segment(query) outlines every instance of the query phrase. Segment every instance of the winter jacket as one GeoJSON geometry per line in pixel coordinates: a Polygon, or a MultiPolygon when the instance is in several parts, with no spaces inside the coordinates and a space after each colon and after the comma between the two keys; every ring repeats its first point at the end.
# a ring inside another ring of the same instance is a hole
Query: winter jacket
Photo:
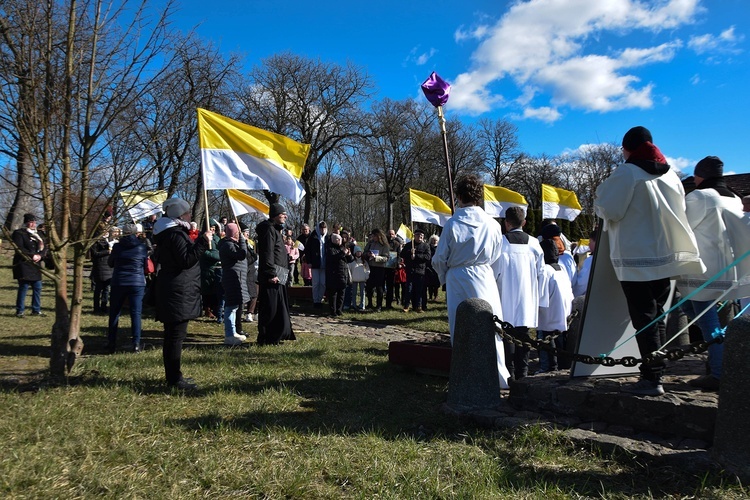
{"type": "Polygon", "coordinates": [[[353,261],[354,257],[350,253],[345,253],[343,247],[331,245],[329,245],[326,254],[326,287],[332,289],[336,290],[345,288],[349,280],[349,271],[347,263],[353,261]]]}
{"type": "Polygon", "coordinates": [[[107,263],[110,255],[110,246],[108,241],[106,238],[102,238],[94,243],[90,250],[90,255],[92,263],[92,267],[90,276],[93,280],[101,282],[112,279],[113,273],[112,267],[107,263]]]}
{"type": "Polygon", "coordinates": [[[248,268],[247,257],[248,256],[246,239],[242,238],[238,241],[224,237],[219,244],[219,251],[222,269],[222,276],[221,283],[223,288],[225,303],[229,306],[239,306],[250,300],[247,284],[247,278],[248,268]]]}
{"type": "Polygon", "coordinates": [[[321,237],[318,230],[314,230],[307,239],[305,246],[305,260],[314,269],[318,269],[325,268],[325,249],[329,243],[330,237],[329,233],[322,237],[322,246],[321,243],[321,237]]]}
{"type": "Polygon", "coordinates": [[[35,255],[39,255],[43,259],[46,253],[46,246],[42,250],[38,250],[41,244],[39,237],[34,237],[25,226],[14,231],[12,235],[12,240],[19,248],[14,255],[13,262],[13,278],[17,280],[32,281],[39,281],[42,279],[41,266],[42,260],[36,263],[31,260],[25,260],[24,255],[31,259],[35,255]]]}
{"type": "Polygon", "coordinates": [[[412,258],[412,247],[415,241],[411,241],[404,247],[401,253],[401,256],[404,260],[408,275],[414,274],[424,276],[426,271],[427,264],[431,261],[432,255],[430,249],[429,244],[425,242],[418,244],[415,249],[414,258],[412,258]]]}
{"type": "Polygon", "coordinates": [[[216,293],[217,289],[220,284],[223,271],[221,267],[220,256],[218,249],[220,238],[214,235],[211,247],[206,249],[199,259],[201,275],[201,290],[203,294],[208,295],[216,293]]]}
{"type": "Polygon", "coordinates": [[[369,255],[369,253],[377,253],[378,255],[368,260],[369,267],[384,267],[389,258],[390,247],[387,245],[383,245],[378,242],[368,242],[365,247],[364,251],[364,255],[369,255]]]}
{"type": "Polygon", "coordinates": [[[199,237],[195,242],[191,241],[188,235],[188,230],[167,217],[161,217],[154,226],[154,241],[156,245],[156,262],[161,266],[156,281],[156,319],[164,323],[185,321],[198,317],[201,313],[200,272],[199,261],[201,254],[208,249],[207,243],[203,237],[199,237]]]}
{"type": "Polygon", "coordinates": [[[354,257],[352,261],[348,263],[348,265],[353,284],[354,283],[366,282],[369,276],[370,272],[369,265],[361,257],[359,258],[354,257]]]}
{"type": "Polygon", "coordinates": [[[113,246],[112,251],[108,258],[108,263],[109,267],[113,268],[112,281],[112,286],[145,286],[145,267],[148,254],[148,250],[145,244],[133,233],[122,238],[113,246]]]}

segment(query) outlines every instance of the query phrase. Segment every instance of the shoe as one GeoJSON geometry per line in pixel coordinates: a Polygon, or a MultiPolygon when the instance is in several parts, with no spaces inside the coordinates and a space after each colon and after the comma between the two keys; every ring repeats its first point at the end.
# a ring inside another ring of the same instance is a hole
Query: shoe
{"type": "Polygon", "coordinates": [[[408,307],[404,307],[403,310],[404,314],[405,313],[409,312],[409,308],[408,307]]]}
{"type": "Polygon", "coordinates": [[[45,317],[47,316],[46,313],[45,313],[41,311],[36,311],[38,312],[32,312],[31,314],[32,316],[45,317]]]}
{"type": "Polygon", "coordinates": [[[247,322],[252,322],[254,321],[253,316],[254,315],[247,313],[244,317],[244,321],[247,322]]]}
{"type": "Polygon", "coordinates": [[[422,308],[418,307],[414,310],[417,313],[421,313],[423,312],[422,308]]]}
{"type": "Polygon", "coordinates": [[[704,375],[688,381],[688,384],[693,387],[700,388],[706,391],[718,391],[720,387],[720,380],[714,376],[709,374],[710,375],[704,375]]]}
{"type": "Polygon", "coordinates": [[[258,320],[258,314],[252,314],[252,321],[257,322],[258,320]]]}
{"type": "Polygon", "coordinates": [[[235,346],[243,344],[243,340],[237,337],[225,337],[224,342],[224,344],[230,346],[235,346]]]}
{"type": "Polygon", "coordinates": [[[16,317],[19,318],[24,318],[25,316],[25,314],[23,313],[16,313],[16,317]]]}
{"type": "Polygon", "coordinates": [[[239,339],[240,341],[244,341],[248,338],[243,334],[238,332],[234,334],[234,338],[239,339]]]}
{"type": "Polygon", "coordinates": [[[359,311],[364,312],[366,310],[365,307],[361,307],[360,306],[359,311]]]}
{"type": "Polygon", "coordinates": [[[134,353],[138,354],[142,352],[143,348],[142,344],[138,344],[133,346],[133,353],[134,353]]]}
{"type": "Polygon", "coordinates": [[[197,384],[193,380],[191,377],[186,379],[182,379],[178,381],[178,382],[174,384],[170,384],[170,388],[183,391],[196,391],[198,388],[197,384]]]}
{"type": "Polygon", "coordinates": [[[645,379],[640,379],[638,382],[626,385],[621,387],[621,391],[630,394],[646,396],[662,396],[665,392],[661,383],[657,381],[653,381],[645,379]]]}

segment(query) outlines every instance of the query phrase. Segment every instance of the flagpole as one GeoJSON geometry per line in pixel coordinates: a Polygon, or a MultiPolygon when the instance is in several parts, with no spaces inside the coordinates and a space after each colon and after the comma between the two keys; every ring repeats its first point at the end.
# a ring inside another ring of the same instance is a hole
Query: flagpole
{"type": "Polygon", "coordinates": [[[449,157],[448,142],[447,138],[446,121],[443,110],[443,106],[437,106],[438,116],[441,129],[441,133],[443,141],[443,149],[446,167],[450,198],[450,203],[451,213],[453,214],[455,210],[455,203],[451,167],[449,157]]]}
{"type": "Polygon", "coordinates": [[[415,256],[414,234],[414,222],[412,218],[410,222],[411,226],[412,238],[411,244],[412,242],[412,261],[414,260],[415,256]]]}

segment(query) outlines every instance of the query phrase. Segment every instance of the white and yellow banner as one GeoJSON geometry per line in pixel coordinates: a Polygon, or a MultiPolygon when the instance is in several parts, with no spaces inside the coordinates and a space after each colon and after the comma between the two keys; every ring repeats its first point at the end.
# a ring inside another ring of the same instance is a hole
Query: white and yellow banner
{"type": "Polygon", "coordinates": [[[441,199],[434,195],[429,194],[425,192],[413,189],[409,189],[412,222],[419,222],[432,223],[442,227],[452,215],[450,207],[441,199]]]}
{"type": "Polygon", "coordinates": [[[512,206],[518,206],[523,208],[525,214],[528,207],[528,203],[523,195],[509,189],[497,186],[493,186],[484,184],[484,209],[487,214],[495,218],[504,218],[506,209],[512,206]]]}
{"type": "Polygon", "coordinates": [[[564,219],[572,221],[580,214],[582,208],[574,192],[544,184],[542,184],[542,219],[564,219]]]}
{"type": "Polygon", "coordinates": [[[162,210],[162,203],[166,200],[168,195],[166,190],[157,190],[153,191],[121,191],[120,195],[123,201],[124,206],[126,207],[131,218],[135,223],[153,214],[159,214],[162,210]]]}
{"type": "Polygon", "coordinates": [[[228,197],[234,215],[238,216],[250,213],[257,213],[268,217],[269,213],[269,206],[261,201],[255,198],[235,189],[226,189],[228,197]]]}
{"type": "Polygon", "coordinates": [[[300,180],[309,150],[311,145],[299,143],[287,137],[254,127],[206,110],[198,108],[198,123],[204,183],[205,189],[233,189],[266,190],[279,194],[297,203],[301,201],[305,193],[300,180]]]}
{"type": "Polygon", "coordinates": [[[412,240],[413,236],[411,229],[409,227],[402,223],[396,233],[399,236],[406,242],[408,242],[412,240]]]}

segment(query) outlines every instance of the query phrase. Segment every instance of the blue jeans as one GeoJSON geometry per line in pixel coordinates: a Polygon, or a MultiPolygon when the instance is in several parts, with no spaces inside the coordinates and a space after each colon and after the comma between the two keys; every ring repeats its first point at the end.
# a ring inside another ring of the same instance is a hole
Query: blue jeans
{"type": "Polygon", "coordinates": [[[134,347],[139,347],[141,342],[141,330],[142,332],[141,318],[145,285],[141,286],[129,286],[113,285],[111,291],[111,297],[108,333],[108,340],[109,346],[113,348],[116,344],[120,314],[126,299],[128,299],[130,312],[132,342],[134,347]]]}
{"type": "Polygon", "coordinates": [[[224,305],[224,315],[223,319],[225,338],[233,338],[236,331],[236,315],[239,305],[224,305]]]}
{"type": "Polygon", "coordinates": [[[365,292],[366,282],[354,282],[352,285],[351,304],[352,309],[365,309],[365,292]]]}
{"type": "Polygon", "coordinates": [[[16,314],[24,314],[25,308],[25,302],[28,288],[31,286],[32,290],[32,313],[39,313],[41,309],[41,299],[42,281],[40,280],[36,281],[18,280],[18,286],[16,308],[16,314]]]}
{"type": "MultiPolygon", "coordinates": [[[[545,372],[558,370],[558,362],[557,355],[543,349],[538,350],[540,370],[545,372]]],[[[559,351],[562,351],[564,347],[564,335],[560,333],[551,346],[559,351]]],[[[553,334],[555,332],[537,330],[537,340],[543,340],[553,334]]]]}
{"type": "MultiPolygon", "coordinates": [[[[717,308],[713,306],[698,319],[697,323],[702,333],[704,341],[708,342],[712,337],[713,332],[721,329],[717,308]]],[[[709,345],[708,352],[708,364],[712,375],[720,380],[722,373],[723,351],[723,344],[715,344],[709,345]]],[[[687,301],[682,307],[687,316],[692,320],[706,308],[714,302],[712,301],[687,301]]]]}
{"type": "Polygon", "coordinates": [[[343,305],[344,303],[343,309],[345,310],[349,309],[353,298],[353,284],[350,284],[345,287],[344,292],[344,300],[343,305]]]}

